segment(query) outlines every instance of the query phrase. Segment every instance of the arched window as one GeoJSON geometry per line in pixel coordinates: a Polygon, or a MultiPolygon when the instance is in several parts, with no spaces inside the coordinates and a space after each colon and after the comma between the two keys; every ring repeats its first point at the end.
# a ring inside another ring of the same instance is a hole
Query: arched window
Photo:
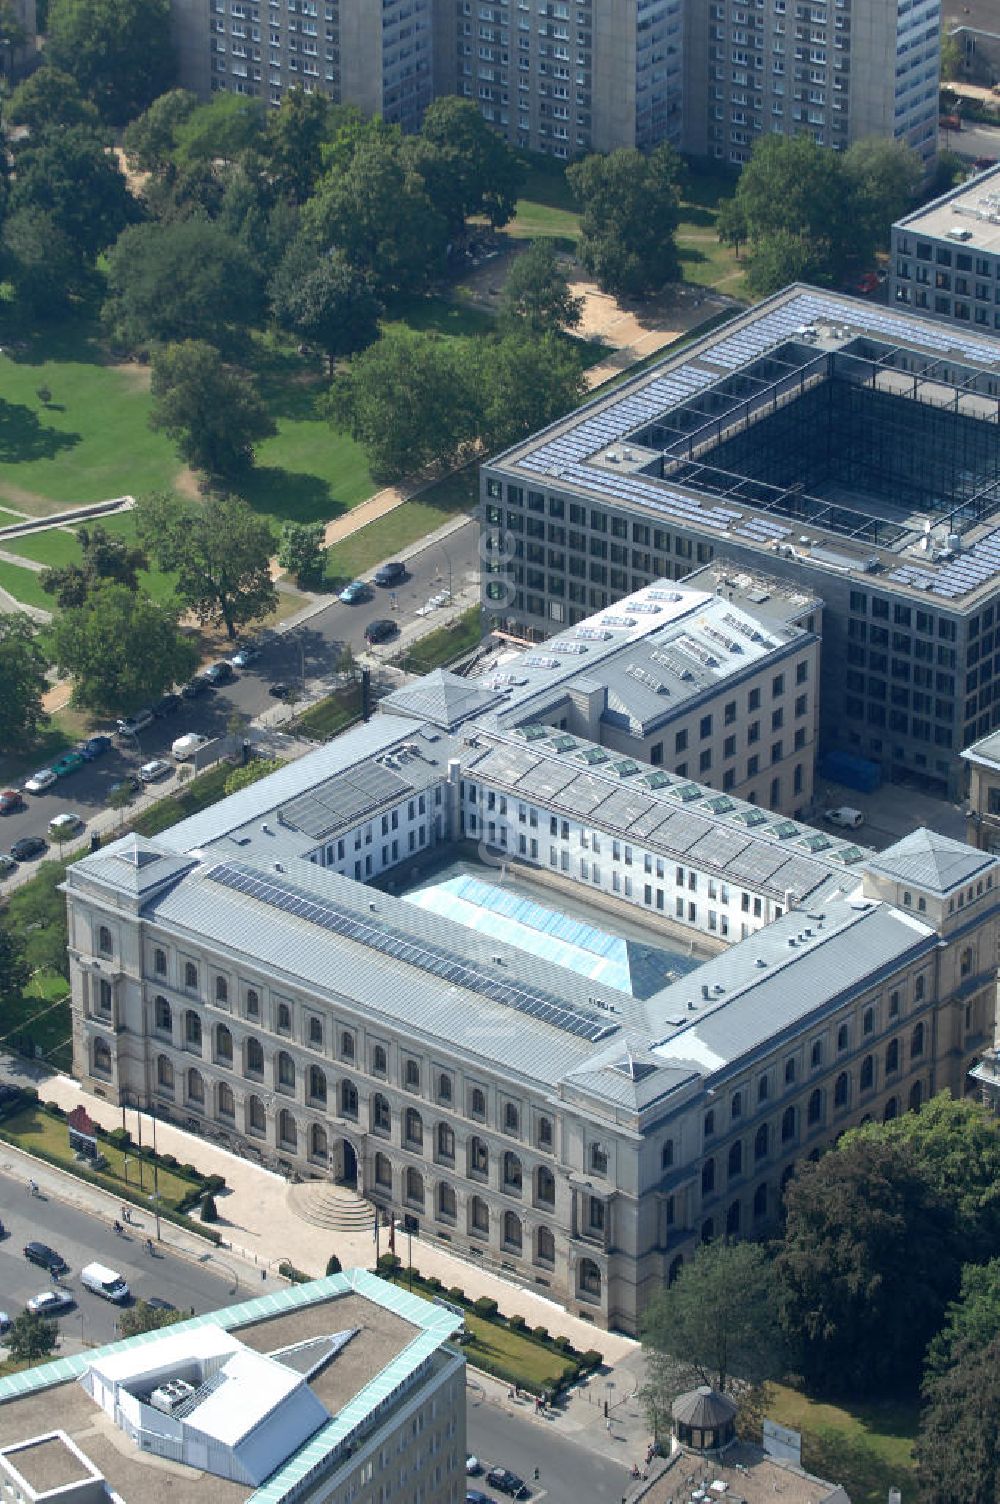
{"type": "Polygon", "coordinates": [[[674,1144],[672,1140],[667,1140],[663,1145],[661,1152],[661,1170],[666,1170],[672,1167],[674,1162],[674,1144]]]}
{"type": "Polygon", "coordinates": [[[552,1231],[546,1226],[542,1225],[536,1229],[535,1240],[535,1258],[537,1262],[551,1266],[555,1259],[555,1240],[552,1231]]]}
{"type": "Polygon", "coordinates": [[[503,1187],[506,1192],[520,1194],[522,1187],[522,1169],[521,1162],[518,1156],[511,1152],[506,1152],[503,1157],[503,1187]]]}
{"type": "Polygon", "coordinates": [[[485,1093],[479,1087],[474,1087],[471,1092],[470,1103],[470,1116],[481,1120],[485,1119],[486,1111],[486,1102],[485,1093]]]}
{"type": "Polygon", "coordinates": [[[165,997],[158,995],[154,1000],[154,1022],[157,1030],[168,1034],[172,1033],[172,1011],[169,1003],[165,997]]]}
{"type": "Polygon", "coordinates": [[[226,1082],[219,1082],[217,1086],[217,1116],[228,1119],[235,1118],[235,1099],[231,1086],[226,1082]]]}
{"type": "Polygon", "coordinates": [[[812,1069],[817,1069],[822,1065],[823,1059],[823,1044],[821,1039],[816,1039],[812,1044],[810,1054],[810,1064],[812,1069]]]}
{"type": "Polygon", "coordinates": [[[195,964],[189,961],[185,963],[184,974],[184,985],[186,990],[197,990],[198,986],[198,972],[195,964]]]}
{"type": "Polygon", "coordinates": [[[415,1109],[409,1108],[405,1111],[404,1124],[404,1139],[408,1146],[419,1149],[423,1147],[423,1131],[421,1114],[415,1109]]]}
{"type": "Polygon", "coordinates": [[[822,1116],[823,1099],[821,1090],[817,1087],[809,1096],[807,1110],[807,1123],[811,1126],[818,1124],[821,1120],[822,1116]]]}
{"type": "Polygon", "coordinates": [[[578,1293],[588,1298],[600,1299],[602,1283],[600,1268],[591,1258],[582,1258],[578,1265],[578,1293]]]}
{"type": "Polygon", "coordinates": [[[679,1276],[684,1263],[683,1255],[677,1254],[669,1266],[668,1275],[668,1286],[673,1284],[679,1276]]]}
{"type": "Polygon", "coordinates": [[[838,1027],[837,1042],[837,1047],[839,1053],[847,1050],[849,1046],[849,1029],[847,1023],[843,1023],[838,1027]]]}
{"type": "Polygon", "coordinates": [[[372,1130],[377,1133],[387,1135],[391,1132],[391,1111],[389,1101],[382,1094],[376,1093],[371,1097],[371,1118],[372,1130]]]}
{"type": "Polygon", "coordinates": [[[485,1143],[477,1137],[472,1137],[469,1142],[468,1161],[468,1172],[472,1177],[485,1178],[489,1173],[489,1152],[485,1143]]]}
{"type": "Polygon", "coordinates": [[[796,1062],[794,1057],[790,1057],[785,1061],[784,1075],[785,1085],[794,1084],[796,1077],[796,1062]]]}
{"type": "Polygon", "coordinates": [[[414,1167],[407,1167],[405,1174],[405,1182],[404,1199],[406,1203],[422,1210],[424,1205],[424,1188],[423,1177],[414,1167]]]}
{"type": "Polygon", "coordinates": [[[247,1130],[252,1134],[263,1135],[266,1131],[266,1114],[264,1104],[259,1097],[252,1095],[248,1098],[246,1110],[247,1114],[247,1130]]]}
{"type": "Polygon", "coordinates": [[[769,1091],[769,1085],[767,1076],[762,1076],[759,1080],[757,1094],[759,1104],[764,1102],[768,1099],[769,1091]]]}
{"type": "Polygon", "coordinates": [[[862,1091],[869,1090],[874,1086],[874,1057],[869,1054],[863,1059],[860,1071],[859,1084],[862,1091]]]}
{"type": "Polygon", "coordinates": [[[374,1045],[372,1053],[372,1066],[373,1074],[384,1077],[387,1073],[387,1054],[385,1048],[381,1045],[374,1045]]]}
{"type": "Polygon", "coordinates": [[[291,1032],[291,1011],[289,1006],[284,1003],[279,1003],[277,1009],[277,1021],[276,1025],[278,1032],[287,1033],[291,1032]]]}
{"type": "Polygon", "coordinates": [[[863,1033],[866,1037],[874,1032],[875,1024],[875,1013],[873,1008],[870,1007],[864,1010],[862,1022],[863,1033]]]}
{"type": "Polygon", "coordinates": [[[519,1110],[515,1103],[507,1102],[504,1109],[504,1131],[515,1135],[519,1133],[519,1110]]]}
{"type": "Polygon", "coordinates": [[[215,1052],[217,1061],[224,1064],[231,1064],[233,1059],[233,1040],[231,1032],[225,1024],[218,1024],[215,1031],[215,1052]]]}
{"type": "Polygon", "coordinates": [[[340,1108],[342,1116],[356,1120],[358,1116],[359,1106],[357,1089],[353,1081],[345,1078],[340,1083],[340,1108]]]}
{"type": "Polygon", "coordinates": [[[186,1081],[186,1098],[188,1103],[200,1107],[204,1105],[204,1083],[200,1072],[193,1068],[188,1070],[186,1081]]]}
{"type": "Polygon", "coordinates": [[[506,1248],[520,1253],[522,1246],[522,1228],[520,1218],[514,1213],[509,1211],[504,1214],[503,1225],[503,1243],[506,1248]]]}
{"type": "Polygon", "coordinates": [[[899,1043],[897,1039],[890,1041],[886,1048],[885,1059],[885,1071],[886,1075],[893,1073],[899,1069],[899,1043]]]}
{"type": "Polygon", "coordinates": [[[438,1158],[450,1161],[454,1160],[455,1148],[455,1142],[454,1133],[449,1124],[441,1122],[437,1125],[436,1134],[436,1151],[438,1158]]]}
{"type": "Polygon", "coordinates": [[[552,1121],[548,1116],[543,1116],[538,1119],[538,1143],[539,1147],[545,1150],[551,1150],[553,1143],[553,1126],[552,1121]]]}
{"type": "Polygon", "coordinates": [[[100,954],[107,956],[112,954],[113,950],[113,944],[110,929],[106,926],[102,925],[99,929],[98,938],[98,949],[100,954]]]}
{"type": "Polygon", "coordinates": [[[728,1236],[734,1236],[738,1234],[740,1229],[741,1215],[741,1203],[735,1200],[729,1207],[727,1211],[726,1224],[726,1232],[728,1236]]]}
{"type": "Polygon", "coordinates": [[[922,1102],[922,1083],[919,1080],[912,1085],[909,1095],[908,1102],[908,1110],[913,1111],[918,1111],[922,1102]]]}
{"type": "Polygon", "coordinates": [[[455,1192],[452,1186],[442,1181],[437,1187],[437,1217],[454,1223],[457,1216],[457,1201],[455,1192]]]}
{"type": "Polygon", "coordinates": [[[438,1078],[438,1098],[443,1103],[451,1103],[453,1094],[451,1077],[447,1073],[441,1072],[438,1078]]]}
{"type": "Polygon", "coordinates": [[[246,996],[246,1013],[248,1017],[258,1017],[260,1009],[259,994],[255,989],[248,989],[246,996]]]}
{"type": "Polygon", "coordinates": [[[420,1072],[419,1063],[415,1060],[411,1058],[406,1061],[405,1070],[405,1084],[407,1089],[413,1091],[419,1091],[420,1087],[420,1072]]]}
{"type": "Polygon", "coordinates": [[[473,1235],[486,1237],[489,1233],[489,1210],[485,1201],[476,1195],[469,1200],[469,1232],[473,1235]]]}
{"type": "Polygon", "coordinates": [[[711,1193],[714,1189],[715,1185],[715,1162],[714,1157],[709,1156],[704,1162],[702,1168],[702,1195],[711,1193]]]}
{"type": "Polygon", "coordinates": [[[154,950],[154,971],[157,976],[165,976],[167,971],[167,960],[165,951],[159,947],[154,950]]]}
{"type": "Polygon", "coordinates": [[[767,1212],[768,1191],[766,1183],[761,1183],[755,1190],[753,1202],[753,1213],[755,1220],[765,1216],[767,1212]]]}
{"type": "Polygon", "coordinates": [[[282,1109],[278,1118],[278,1141],[281,1146],[297,1152],[297,1124],[291,1112],[287,1109],[282,1109]]]}
{"type": "Polygon", "coordinates": [[[849,1075],[845,1072],[841,1072],[836,1079],[834,1091],[834,1107],[841,1108],[848,1106],[850,1092],[849,1087],[849,1075]]]}
{"type": "Polygon", "coordinates": [[[754,1144],[754,1153],[755,1161],[759,1161],[767,1156],[769,1149],[769,1129],[767,1124],[762,1124],[757,1131],[754,1144]]]}
{"type": "Polygon", "coordinates": [[[215,981],[215,999],[217,1004],[224,1004],[228,1002],[228,984],[226,978],[222,976],[216,976],[215,981]]]}
{"type": "Polygon", "coordinates": [[[112,1055],[110,1047],[107,1041],[101,1038],[96,1038],[93,1043],[92,1068],[94,1074],[110,1076],[112,1072],[112,1055]]]}
{"type": "Polygon", "coordinates": [[[910,1054],[912,1059],[916,1059],[922,1057],[924,1050],[925,1027],[922,1021],[914,1027],[911,1038],[910,1054]]]}
{"type": "Polygon", "coordinates": [[[390,1160],[384,1153],[378,1152],[375,1156],[374,1169],[376,1186],[392,1191],[392,1168],[390,1160]]]}
{"type": "Polygon", "coordinates": [[[742,1142],[738,1140],[730,1146],[728,1157],[728,1175],[730,1179],[739,1176],[742,1172],[742,1142]]]}
{"type": "Polygon", "coordinates": [[[311,1065],[308,1072],[307,1085],[307,1093],[311,1102],[324,1105],[327,1101],[327,1079],[323,1070],[315,1065],[311,1065]]]}
{"type": "Polygon", "coordinates": [[[329,1160],[328,1136],[324,1127],[318,1123],[310,1126],[309,1139],[309,1154],[312,1159],[325,1163],[329,1160]]]}
{"type": "Polygon", "coordinates": [[[185,1014],[185,1043],[188,1048],[200,1052],[202,1047],[202,1026],[200,1016],[193,1010],[187,1010],[185,1014]]]}
{"type": "Polygon", "coordinates": [[[555,1195],[555,1181],[553,1173],[548,1166],[543,1165],[537,1168],[535,1176],[535,1199],[538,1204],[549,1206],[554,1205],[555,1195]]]}
{"type": "Polygon", "coordinates": [[[780,1130],[782,1143],[786,1143],[792,1140],[796,1134],[796,1111],[793,1106],[789,1106],[783,1111],[780,1130]]]}
{"type": "Polygon", "coordinates": [[[892,1097],[886,1103],[883,1112],[883,1122],[890,1122],[898,1116],[899,1106],[897,1097],[892,1097]]]}
{"type": "Polygon", "coordinates": [[[157,1087],[163,1090],[173,1092],[174,1086],[174,1066],[167,1056],[161,1054],[157,1059],[157,1087]]]}
{"type": "Polygon", "coordinates": [[[312,1047],[321,1048],[323,1044],[323,1024],[321,1019],[315,1016],[311,1016],[309,1020],[309,1042],[312,1047]]]}
{"type": "Polygon", "coordinates": [[[340,1048],[341,1055],[344,1060],[354,1061],[355,1057],[355,1042],[353,1034],[348,1030],[341,1031],[340,1048]]]}
{"type": "Polygon", "coordinates": [[[292,1057],[286,1051],[279,1051],[277,1058],[277,1083],[279,1088],[289,1091],[294,1090],[296,1082],[296,1068],[292,1057]]]}
{"type": "Polygon", "coordinates": [[[742,1116],[743,1105],[742,1100],[742,1092],[738,1090],[733,1095],[731,1105],[731,1117],[734,1121],[738,1119],[742,1116]]]}
{"type": "Polygon", "coordinates": [[[261,1042],[253,1037],[249,1037],[245,1043],[245,1064],[244,1073],[248,1076],[262,1077],[264,1070],[264,1052],[261,1042]]]}

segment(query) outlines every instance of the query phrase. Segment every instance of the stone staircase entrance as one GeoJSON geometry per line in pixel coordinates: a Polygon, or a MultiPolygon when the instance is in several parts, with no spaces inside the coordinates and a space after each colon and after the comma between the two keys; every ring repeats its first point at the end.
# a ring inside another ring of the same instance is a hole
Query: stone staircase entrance
{"type": "Polygon", "coordinates": [[[374,1207],[349,1187],[326,1181],[314,1180],[291,1185],[287,1193],[287,1204],[293,1213],[308,1224],[327,1230],[343,1232],[371,1232],[374,1224],[374,1207]]]}

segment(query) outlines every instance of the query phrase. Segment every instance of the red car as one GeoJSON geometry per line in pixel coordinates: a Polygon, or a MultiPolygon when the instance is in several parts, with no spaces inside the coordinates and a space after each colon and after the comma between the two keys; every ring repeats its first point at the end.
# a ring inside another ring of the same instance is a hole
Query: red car
{"type": "Polygon", "coordinates": [[[25,802],[19,790],[8,789],[0,792],[0,814],[7,814],[12,813],[24,807],[25,802]]]}

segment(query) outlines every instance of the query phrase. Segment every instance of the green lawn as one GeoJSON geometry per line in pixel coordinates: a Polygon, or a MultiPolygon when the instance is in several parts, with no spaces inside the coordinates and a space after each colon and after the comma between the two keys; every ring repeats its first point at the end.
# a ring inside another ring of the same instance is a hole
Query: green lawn
{"type": "Polygon", "coordinates": [[[72,1040],[68,982],[56,973],[36,973],[29,983],[24,995],[19,999],[7,998],[3,1011],[2,1044],[18,1053],[35,1055],[36,1045],[48,1063],[62,1070],[70,1070],[72,1063],[72,1040]]]}
{"type": "Polygon", "coordinates": [[[0,560],[0,586],[7,591],[17,600],[27,605],[38,607],[49,611],[53,610],[53,598],[45,593],[41,587],[39,574],[35,571],[0,560]]]}
{"type": "Polygon", "coordinates": [[[423,636],[396,660],[402,668],[409,672],[422,675],[453,661],[477,646],[482,639],[484,631],[482,612],[478,605],[466,611],[451,622],[423,636]]]}
{"type": "Polygon", "coordinates": [[[380,562],[393,556],[444,524],[450,516],[466,508],[465,487],[460,484],[436,493],[430,503],[426,498],[430,492],[422,493],[420,498],[404,503],[385,516],[370,523],[328,550],[324,579],[324,589],[337,590],[346,583],[365,574],[380,562]]]}
{"type": "Polygon", "coordinates": [[[286,727],[290,733],[318,740],[328,740],[359,719],[361,714],[359,686],[346,685],[307,709],[286,727]]]}
{"type": "Polygon", "coordinates": [[[42,531],[12,538],[3,544],[4,550],[50,567],[63,567],[80,559],[80,546],[74,530],[62,527],[53,527],[42,531]]]}
{"type": "Polygon", "coordinates": [[[462,1350],[470,1364],[475,1366],[478,1358],[484,1358],[490,1363],[497,1364],[519,1376],[522,1385],[538,1392],[546,1383],[554,1383],[562,1374],[569,1360],[562,1354],[505,1327],[478,1317],[470,1311],[465,1311],[465,1324],[473,1340],[464,1344],[462,1350]]]}
{"type": "Polygon", "coordinates": [[[412,330],[445,335],[464,336],[488,335],[495,332],[495,320],[492,314],[483,309],[447,298],[436,297],[411,297],[397,303],[391,310],[385,328],[408,328],[412,330]]]}
{"type": "Polygon", "coordinates": [[[802,1463],[807,1472],[841,1483],[855,1504],[883,1504],[892,1485],[901,1489],[904,1500],[916,1495],[912,1448],[918,1421],[917,1405],[889,1402],[843,1407],[811,1400],[797,1391],[781,1385],[773,1385],[773,1401],[768,1408],[769,1418],[803,1433],[802,1463]]]}
{"type": "MultiPolygon", "coordinates": [[[[50,567],[61,567],[81,560],[81,548],[74,529],[56,527],[37,533],[12,539],[6,544],[6,551],[38,562],[50,567]]],[[[139,573],[140,586],[155,600],[165,605],[174,602],[176,575],[154,569],[139,573]]],[[[138,543],[134,513],[127,512],[97,519],[91,525],[101,525],[108,533],[121,538],[134,545],[138,543]]],[[[32,596],[21,593],[25,586],[22,580],[19,587],[6,586],[16,598],[30,604],[39,604],[32,596]]],[[[52,610],[53,598],[41,591],[40,603],[52,610]]],[[[37,586],[37,574],[31,576],[37,586]]]]}

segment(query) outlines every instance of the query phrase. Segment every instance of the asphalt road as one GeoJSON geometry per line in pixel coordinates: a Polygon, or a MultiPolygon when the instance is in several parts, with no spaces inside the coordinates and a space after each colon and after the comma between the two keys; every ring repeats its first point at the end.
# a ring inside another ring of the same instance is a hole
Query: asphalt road
{"type": "Polygon", "coordinates": [[[522,1477],[532,1491],[532,1500],[559,1504],[618,1504],[634,1485],[627,1472],[635,1458],[624,1453],[620,1462],[588,1447],[581,1440],[560,1434],[558,1419],[541,1422],[513,1413],[483,1399],[473,1382],[467,1389],[467,1449],[483,1463],[484,1473],[467,1479],[467,1485],[499,1501],[506,1497],[487,1487],[484,1472],[492,1466],[504,1466],[522,1477]],[[536,1484],[533,1476],[536,1465],[540,1476],[536,1484]]]}
{"type": "MultiPolygon", "coordinates": [[[[70,810],[87,821],[105,807],[110,786],[151,758],[167,756],[173,740],[193,730],[211,738],[225,734],[234,709],[251,719],[275,703],[268,690],[276,683],[307,682],[332,675],[345,642],[358,656],[365,650],[364,629],[375,617],[395,617],[401,625],[416,619],[415,611],[437,592],[450,587],[455,595],[478,571],[479,523],[472,520],[449,536],[445,544],[433,544],[409,561],[407,579],[396,588],[396,610],[392,610],[389,591],[374,588],[368,600],[352,607],[337,600],[298,627],[269,639],[259,659],[230,683],[183,704],[171,715],[150,725],[134,739],[64,778],[40,795],[25,795],[26,808],[0,818],[0,852],[8,852],[13,842],[25,835],[45,836],[49,822],[56,815],[70,810]]],[[[176,774],[156,786],[167,792],[176,785],[176,774]]],[[[381,655],[393,651],[392,641],[376,651],[381,655]]],[[[24,864],[29,870],[42,856],[24,864]]]]}
{"type": "Polygon", "coordinates": [[[22,1180],[0,1171],[0,1207],[6,1235],[0,1243],[0,1308],[13,1318],[31,1297],[54,1286],[46,1271],[24,1259],[22,1249],[29,1240],[43,1241],[65,1257],[71,1269],[59,1282],[77,1301],[59,1320],[61,1330],[74,1347],[82,1341],[93,1344],[114,1340],[118,1307],[82,1288],[78,1273],[88,1262],[97,1261],[123,1273],[136,1298],[160,1297],[185,1310],[208,1311],[260,1293],[241,1278],[239,1291],[233,1289],[237,1275],[225,1264],[225,1255],[213,1256],[202,1266],[159,1244],[151,1257],[144,1249],[144,1239],[154,1232],[152,1217],[133,1210],[133,1214],[143,1226],[119,1238],[109,1225],[87,1213],[41,1195],[30,1197],[22,1180]]]}

